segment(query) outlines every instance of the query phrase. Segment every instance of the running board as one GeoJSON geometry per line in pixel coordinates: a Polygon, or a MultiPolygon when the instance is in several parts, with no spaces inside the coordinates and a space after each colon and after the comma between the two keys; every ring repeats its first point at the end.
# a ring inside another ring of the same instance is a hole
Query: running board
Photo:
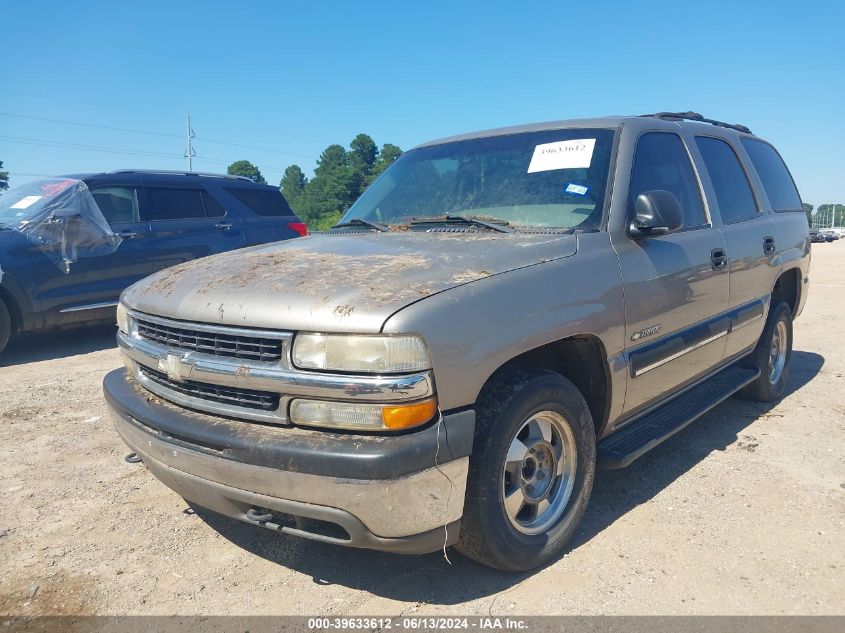
{"type": "Polygon", "coordinates": [[[598,445],[598,465],[600,469],[618,469],[626,467],[642,455],[689,425],[705,413],[756,379],[760,374],[760,370],[746,368],[735,365],[724,369],[663,405],[647,413],[601,441],[598,445]]]}

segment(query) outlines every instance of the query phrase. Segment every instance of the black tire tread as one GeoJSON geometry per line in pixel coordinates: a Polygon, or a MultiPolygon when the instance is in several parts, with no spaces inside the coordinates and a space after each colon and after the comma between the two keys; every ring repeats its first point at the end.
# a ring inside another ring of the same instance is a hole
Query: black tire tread
{"type": "MultiPolygon", "coordinates": [[[[501,370],[482,391],[476,404],[476,418],[475,441],[469,469],[467,495],[459,539],[456,547],[463,555],[487,566],[508,571],[522,571],[544,564],[546,556],[542,560],[516,564],[504,559],[493,550],[484,535],[485,519],[482,514],[486,499],[490,494],[499,495],[499,489],[476,485],[483,477],[481,458],[485,450],[494,440],[492,436],[499,419],[499,414],[518,398],[520,393],[534,383],[544,379],[553,381],[561,396],[577,414],[579,427],[588,434],[585,450],[587,454],[578,457],[588,464],[582,489],[584,493],[572,502],[578,503],[570,521],[571,528],[558,540],[559,544],[552,556],[561,551],[580,522],[588,502],[595,470],[595,437],[593,424],[588,405],[580,392],[572,383],[555,372],[525,367],[514,366],[501,370]]],[[[578,429],[572,428],[577,435],[578,429]]]]}
{"type": "Polygon", "coordinates": [[[777,301],[771,305],[765,326],[758,342],[754,350],[748,358],[749,365],[760,369],[761,374],[755,381],[742,388],[738,394],[740,398],[756,402],[771,402],[779,399],[784,395],[790,372],[793,336],[791,310],[788,304],[782,301],[777,301]],[[768,377],[768,358],[770,341],[776,324],[782,317],[786,319],[788,335],[788,344],[786,364],[779,382],[776,386],[770,385],[768,377]]]}

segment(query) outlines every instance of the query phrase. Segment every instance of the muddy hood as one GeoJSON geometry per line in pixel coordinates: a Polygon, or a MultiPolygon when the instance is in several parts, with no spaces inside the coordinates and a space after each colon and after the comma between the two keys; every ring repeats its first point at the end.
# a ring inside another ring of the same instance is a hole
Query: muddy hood
{"type": "Polygon", "coordinates": [[[344,235],[316,235],[222,254],[179,265],[158,273],[126,289],[122,300],[132,309],[177,319],[242,326],[292,330],[378,332],[387,318],[401,308],[440,292],[516,269],[575,254],[578,240],[574,235],[407,233],[377,233],[344,235]]]}

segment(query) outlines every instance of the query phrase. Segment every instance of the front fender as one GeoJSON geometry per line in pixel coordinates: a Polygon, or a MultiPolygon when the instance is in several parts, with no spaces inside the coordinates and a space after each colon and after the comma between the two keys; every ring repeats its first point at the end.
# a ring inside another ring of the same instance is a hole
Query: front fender
{"type": "Polygon", "coordinates": [[[624,309],[619,264],[605,233],[580,236],[577,255],[531,266],[479,280],[435,295],[398,311],[385,322],[383,331],[393,333],[416,333],[424,336],[431,349],[434,373],[441,409],[449,410],[474,404],[482,387],[495,371],[514,357],[552,342],[577,335],[594,335],[602,341],[609,358],[621,354],[624,342],[624,309]]]}
{"type": "Polygon", "coordinates": [[[27,331],[40,327],[42,321],[39,314],[34,307],[24,287],[13,274],[8,272],[0,262],[0,296],[6,303],[12,315],[15,331],[27,331]]]}
{"type": "Polygon", "coordinates": [[[7,304],[12,314],[15,331],[23,331],[35,329],[41,326],[42,320],[36,306],[31,299],[31,294],[27,289],[33,290],[33,270],[30,251],[30,244],[26,238],[18,232],[13,230],[0,231],[0,295],[7,304]]]}

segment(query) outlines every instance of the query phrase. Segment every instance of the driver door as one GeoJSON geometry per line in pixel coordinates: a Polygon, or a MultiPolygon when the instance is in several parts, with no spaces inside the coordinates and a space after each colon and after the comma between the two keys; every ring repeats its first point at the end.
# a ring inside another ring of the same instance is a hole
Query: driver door
{"type": "Polygon", "coordinates": [[[707,215],[700,186],[684,143],[679,135],[669,132],[647,132],[638,138],[632,169],[627,206],[630,221],[637,196],[646,191],[661,190],[670,192],[679,200],[683,214],[683,226],[670,234],[633,238],[627,232],[613,236],[622,272],[626,319],[625,349],[629,366],[625,414],[632,414],[662,399],[683,385],[706,373],[722,361],[729,320],[723,316],[728,309],[729,280],[724,237],[720,231],[712,226],[707,215]]]}
{"type": "Polygon", "coordinates": [[[115,251],[109,254],[87,257],[82,252],[76,262],[70,264],[67,274],[45,250],[56,246],[33,246],[33,261],[36,284],[35,299],[43,311],[46,327],[71,323],[112,318],[114,308],[123,289],[152,272],[149,223],[141,221],[142,190],[139,184],[91,184],[89,188],[102,213],[115,233],[123,239],[115,251]]]}

